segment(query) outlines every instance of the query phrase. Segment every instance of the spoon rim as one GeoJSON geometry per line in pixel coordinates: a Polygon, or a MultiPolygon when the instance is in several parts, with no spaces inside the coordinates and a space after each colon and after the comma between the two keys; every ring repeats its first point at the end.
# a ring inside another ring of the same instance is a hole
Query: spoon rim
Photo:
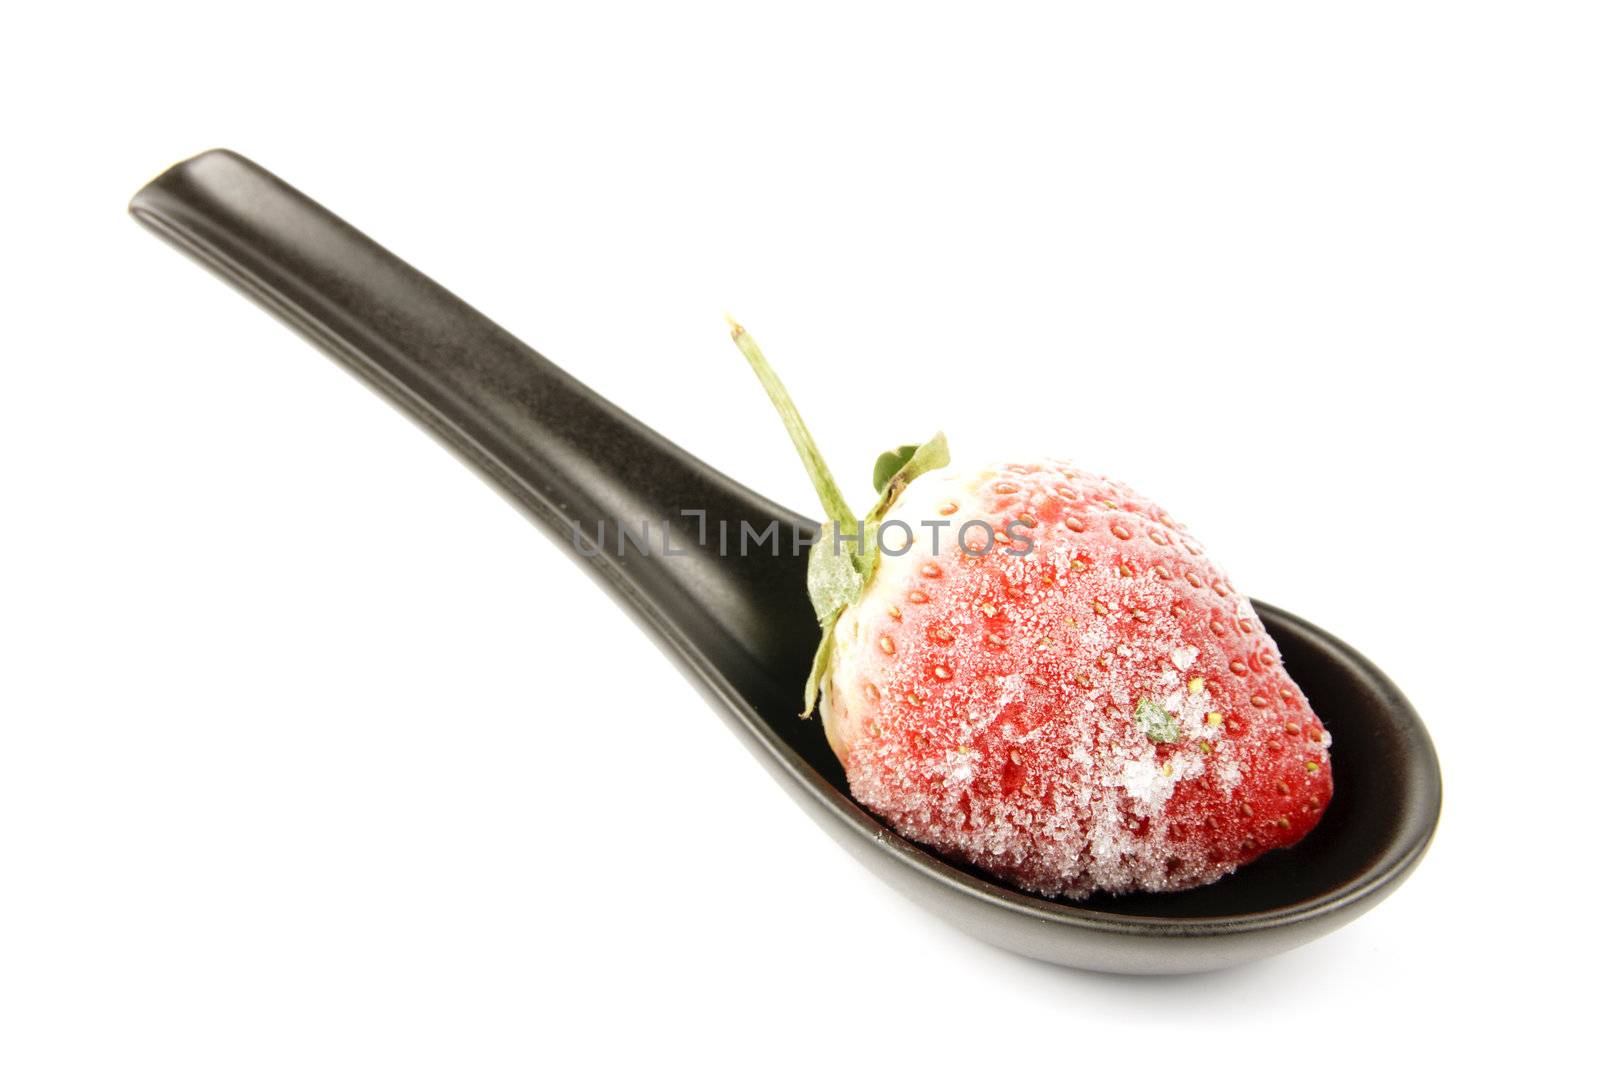
{"type": "MultiPolygon", "coordinates": [[[[741,695],[727,685],[713,685],[752,733],[814,800],[873,848],[920,875],[978,903],[1001,908],[1026,919],[1088,931],[1150,937],[1199,937],[1259,932],[1307,922],[1354,906],[1403,881],[1426,853],[1435,833],[1442,807],[1442,778],[1436,752],[1420,716],[1396,685],[1379,668],[1349,644],[1295,614],[1251,598],[1269,631],[1292,630],[1343,662],[1343,666],[1382,697],[1381,705],[1411,750],[1402,764],[1417,788],[1410,790],[1409,803],[1397,814],[1403,827],[1385,840],[1358,876],[1302,900],[1270,908],[1203,916],[1146,916],[1107,911],[1066,900],[1043,897],[981,878],[949,864],[877,820],[850,795],[832,785],[812,764],[787,744],[741,695]]],[[[714,666],[696,663],[696,674],[703,680],[722,681],[714,666]]]]}

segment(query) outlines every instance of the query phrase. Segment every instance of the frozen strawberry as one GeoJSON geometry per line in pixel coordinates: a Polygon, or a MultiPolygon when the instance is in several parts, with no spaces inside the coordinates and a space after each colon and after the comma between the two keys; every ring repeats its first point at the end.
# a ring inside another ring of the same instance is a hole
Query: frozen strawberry
{"type": "Polygon", "coordinates": [[[805,698],[806,715],[820,696],[824,729],[857,799],[904,835],[1038,894],[1084,897],[1095,891],[1180,890],[1214,881],[1265,852],[1296,843],[1317,823],[1331,798],[1330,737],[1294,682],[1253,609],[1182,525],[1125,486],[1058,461],[1008,463],[948,474],[944,438],[884,454],[874,475],[881,499],[862,521],[852,516],[784,390],[747,334],[735,324],[734,336],[782,414],[830,519],[811,557],[810,590],[824,633],[805,698]]]}

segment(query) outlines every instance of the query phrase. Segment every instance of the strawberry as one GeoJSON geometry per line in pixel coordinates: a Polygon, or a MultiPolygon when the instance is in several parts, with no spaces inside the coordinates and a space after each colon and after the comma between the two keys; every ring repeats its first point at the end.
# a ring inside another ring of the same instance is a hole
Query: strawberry
{"type": "Polygon", "coordinates": [[[1081,898],[1093,892],[1168,891],[1208,884],[1273,848],[1292,846],[1316,825],[1332,796],[1328,733],[1282,665],[1278,650],[1254,611],[1181,524],[1127,487],[1061,461],[1001,463],[950,474],[943,436],[881,456],[874,476],[881,498],[863,520],[854,519],[787,394],[747,333],[734,323],[734,338],[778,406],[830,520],[812,551],[808,585],[824,632],[804,699],[807,716],[820,698],[822,724],[857,800],[907,837],[1041,895],[1081,898]]]}

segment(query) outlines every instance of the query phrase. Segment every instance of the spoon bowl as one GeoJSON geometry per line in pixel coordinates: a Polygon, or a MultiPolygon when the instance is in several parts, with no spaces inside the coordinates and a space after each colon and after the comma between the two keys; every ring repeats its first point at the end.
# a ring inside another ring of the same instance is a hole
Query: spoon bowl
{"type": "Polygon", "coordinates": [[[1255,603],[1290,671],[1338,742],[1338,790],[1318,827],[1295,847],[1270,854],[1210,886],[1172,894],[1097,895],[1083,901],[1052,900],[1015,890],[906,840],[854,802],[818,722],[795,713],[819,633],[806,593],[804,556],[786,551],[796,536],[810,537],[817,524],[778,506],[699,461],[606,401],[439,286],[279,179],[234,153],[217,149],[176,165],[140,191],[129,206],[136,219],[207,266],[312,340],[456,451],[562,543],[654,637],[790,794],[846,849],[906,895],[974,936],[1026,956],[1081,968],[1128,973],[1186,973],[1234,965],[1300,945],[1359,916],[1398,886],[1423,856],[1439,817],[1442,780],[1427,730],[1402,694],[1377,668],[1344,643],[1291,613],[1255,603]],[[762,532],[775,522],[786,550],[777,555],[721,553],[717,531],[745,523],[762,532]],[[672,553],[606,550],[599,536],[642,525],[670,531],[672,553]]]}

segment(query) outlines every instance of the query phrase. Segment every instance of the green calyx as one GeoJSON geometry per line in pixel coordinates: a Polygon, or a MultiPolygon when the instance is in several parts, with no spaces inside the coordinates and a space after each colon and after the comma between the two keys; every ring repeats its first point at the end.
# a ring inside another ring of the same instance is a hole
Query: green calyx
{"type": "Polygon", "coordinates": [[[877,532],[883,518],[910,482],[924,473],[949,464],[948,446],[941,432],[922,445],[906,445],[880,455],[873,469],[873,485],[879,495],[875,506],[860,520],[852,513],[810,433],[782,383],[751,336],[730,317],[731,336],[757,376],[783,422],[818,495],[826,518],[809,553],[807,589],[823,634],[805,688],[802,717],[810,717],[830,666],[834,629],[842,612],[859,599],[875,571],[878,559],[877,532]]]}
{"type": "Polygon", "coordinates": [[[1171,743],[1179,741],[1181,737],[1179,725],[1162,706],[1147,697],[1141,697],[1136,705],[1135,720],[1140,729],[1152,740],[1158,743],[1171,743]]]}

